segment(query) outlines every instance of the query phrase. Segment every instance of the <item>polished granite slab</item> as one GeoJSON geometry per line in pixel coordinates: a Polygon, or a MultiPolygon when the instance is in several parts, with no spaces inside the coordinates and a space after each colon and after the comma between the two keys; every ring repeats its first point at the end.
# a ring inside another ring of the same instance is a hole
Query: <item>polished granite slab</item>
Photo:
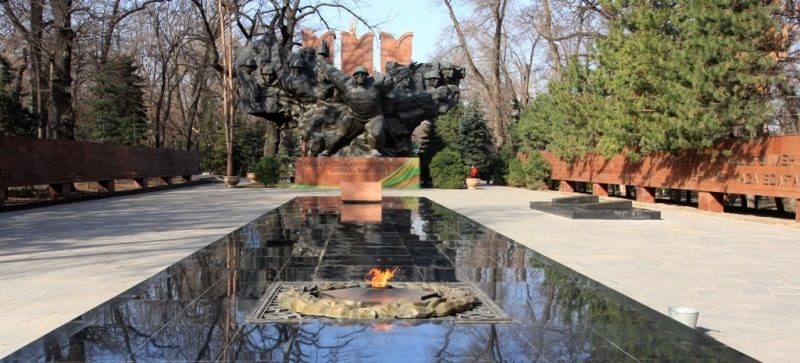
{"type": "Polygon", "coordinates": [[[633,207],[631,200],[609,201],[600,201],[598,195],[585,195],[583,196],[577,196],[554,198],[549,202],[530,202],[530,208],[539,211],[572,219],[598,219],[621,220],[661,220],[661,211],[635,207],[633,207]]]}
{"type": "Polygon", "coordinates": [[[343,215],[339,197],[298,197],[252,222],[109,301],[84,314],[7,357],[2,362],[334,362],[412,362],[423,361],[464,362],[749,362],[756,361],[697,331],[672,320],[428,199],[411,197],[384,197],[379,218],[364,218],[361,222],[343,215]],[[502,309],[512,322],[466,323],[444,320],[341,320],[305,317],[298,323],[246,323],[246,318],[273,283],[305,281],[362,281],[370,267],[400,267],[394,281],[457,282],[473,284],[502,309]]]}

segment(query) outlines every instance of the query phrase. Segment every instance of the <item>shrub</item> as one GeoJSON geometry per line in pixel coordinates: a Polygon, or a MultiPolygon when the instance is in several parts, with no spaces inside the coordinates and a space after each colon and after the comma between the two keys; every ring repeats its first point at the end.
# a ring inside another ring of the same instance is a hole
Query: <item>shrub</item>
{"type": "Polygon", "coordinates": [[[497,185],[508,185],[506,177],[509,173],[509,162],[517,157],[515,156],[510,147],[503,147],[499,151],[493,155],[489,169],[487,174],[491,183],[497,185]]]}
{"type": "Polygon", "coordinates": [[[263,184],[266,187],[268,187],[276,185],[280,179],[281,166],[279,160],[274,157],[264,157],[256,163],[253,169],[256,181],[263,184]]]}
{"type": "Polygon", "coordinates": [[[455,189],[462,188],[465,179],[469,172],[470,167],[463,163],[458,152],[450,148],[446,148],[435,155],[431,161],[429,168],[432,181],[434,187],[446,189],[455,189]]]}
{"type": "Polygon", "coordinates": [[[506,178],[509,186],[522,187],[529,189],[540,189],[546,187],[548,181],[550,177],[550,166],[538,152],[532,152],[524,162],[518,158],[514,158],[510,160],[508,168],[508,174],[506,178]]]}

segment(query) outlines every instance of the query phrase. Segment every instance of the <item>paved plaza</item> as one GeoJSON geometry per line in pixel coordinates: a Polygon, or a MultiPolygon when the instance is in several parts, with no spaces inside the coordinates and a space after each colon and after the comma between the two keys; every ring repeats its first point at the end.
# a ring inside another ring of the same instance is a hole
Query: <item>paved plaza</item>
{"type": "MultiPolygon", "coordinates": [[[[661,210],[661,220],[573,220],[529,209],[531,201],[546,202],[563,194],[486,185],[476,190],[384,190],[385,196],[423,195],[664,314],[670,306],[687,306],[700,310],[698,328],[720,341],[763,362],[792,362],[800,357],[800,268],[795,260],[800,253],[800,226],[791,221],[706,213],[687,207],[636,204],[636,206],[661,210]]],[[[0,213],[0,357],[5,357],[30,342],[117,295],[248,222],[299,195],[339,195],[336,189],[226,188],[219,182],[201,185],[17,211],[0,213]]]]}

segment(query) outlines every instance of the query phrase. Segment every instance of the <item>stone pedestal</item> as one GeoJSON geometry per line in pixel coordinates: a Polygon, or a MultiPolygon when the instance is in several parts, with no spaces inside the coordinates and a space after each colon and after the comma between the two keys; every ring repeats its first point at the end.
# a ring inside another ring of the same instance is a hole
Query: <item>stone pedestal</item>
{"type": "Polygon", "coordinates": [[[593,183],[592,186],[592,194],[595,195],[603,197],[607,197],[609,194],[609,185],[607,184],[597,183],[593,183]]]}
{"type": "Polygon", "coordinates": [[[344,202],[358,202],[362,203],[367,202],[381,202],[382,198],[382,188],[380,182],[341,182],[341,200],[344,202]]]}
{"type": "Polygon", "coordinates": [[[650,187],[645,187],[641,186],[636,188],[636,198],[637,202],[651,203],[655,203],[656,199],[656,188],[650,187]]]}
{"type": "Polygon", "coordinates": [[[724,195],[723,193],[707,192],[698,192],[698,209],[700,210],[714,212],[724,212],[724,200],[723,202],[724,195]]]}

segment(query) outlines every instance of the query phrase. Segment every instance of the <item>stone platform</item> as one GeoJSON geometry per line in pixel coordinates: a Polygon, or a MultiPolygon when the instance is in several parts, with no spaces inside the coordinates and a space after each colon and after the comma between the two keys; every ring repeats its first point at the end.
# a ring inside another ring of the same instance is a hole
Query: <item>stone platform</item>
{"type": "Polygon", "coordinates": [[[632,202],[627,200],[599,202],[599,196],[593,195],[581,196],[554,198],[549,202],[530,202],[530,208],[552,214],[573,219],[604,219],[627,220],[646,220],[661,219],[661,212],[659,211],[633,207],[632,202]]]}
{"type": "MultiPolygon", "coordinates": [[[[759,216],[697,212],[695,208],[658,203],[649,208],[661,210],[663,220],[645,221],[581,220],[564,218],[524,208],[524,200],[546,202],[569,194],[482,184],[479,190],[425,188],[421,189],[383,189],[387,196],[425,196],[541,254],[552,258],[627,296],[631,296],[667,317],[668,306],[688,306],[700,310],[697,330],[764,363],[795,362],[800,355],[800,323],[800,298],[787,292],[800,290],[797,237],[799,228],[793,220],[759,216]]],[[[0,297],[0,360],[46,334],[130,288],[296,196],[339,196],[339,189],[226,188],[221,180],[211,179],[209,183],[160,191],[0,213],[0,238],[4,253],[0,258],[0,297]],[[58,308],[53,310],[53,296],[57,296],[58,308]]],[[[459,330],[465,334],[442,337],[440,325],[427,324],[420,336],[430,338],[434,349],[469,338],[473,330],[459,330]]],[[[395,332],[365,330],[372,334],[371,342],[386,339],[388,345],[410,335],[414,325],[402,320],[395,332]]],[[[297,208],[321,209],[333,215],[344,204],[338,199],[306,204],[297,199],[297,208]]],[[[527,309],[528,299],[504,299],[503,309],[510,313],[527,309]]],[[[495,248],[480,250],[501,268],[510,263],[508,251],[499,258],[493,257],[495,248]]],[[[478,265],[470,254],[468,260],[470,271],[485,271],[488,262],[478,265]]],[[[640,325],[636,335],[626,335],[628,341],[655,329],[640,325]]],[[[430,351],[418,350],[417,361],[431,360],[430,351]]],[[[453,324],[455,329],[476,329],[480,324],[453,324]]],[[[413,361],[405,351],[396,354],[395,361],[413,361]]],[[[529,280],[496,286],[519,285],[526,289],[529,280]]],[[[363,360],[377,360],[374,349],[361,350],[374,355],[363,360]]],[[[515,258],[514,272],[525,261],[515,258]]],[[[475,354],[471,352],[463,361],[476,361],[475,354]]],[[[501,329],[513,328],[513,323],[503,323],[501,329]]],[[[190,332],[204,333],[193,324],[190,332]]],[[[285,247],[291,251],[293,244],[287,240],[285,247]]],[[[241,286],[236,291],[250,297],[241,286]]],[[[304,232],[304,223],[293,227],[304,232]]],[[[247,248],[241,252],[264,250],[247,248]]],[[[80,332],[85,325],[73,326],[80,332]]],[[[538,322],[528,316],[525,321],[538,322]]]]}

